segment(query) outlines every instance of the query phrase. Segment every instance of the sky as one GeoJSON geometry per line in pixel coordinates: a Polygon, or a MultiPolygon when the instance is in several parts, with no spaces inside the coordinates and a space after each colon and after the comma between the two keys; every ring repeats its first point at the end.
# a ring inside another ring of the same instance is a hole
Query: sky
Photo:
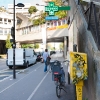
{"type": "MultiPolygon", "coordinates": [[[[31,3],[32,6],[35,6],[37,3],[41,5],[45,3],[41,0],[15,0],[15,3],[15,4],[20,3],[24,3],[22,4],[27,3],[31,3]]],[[[13,2],[14,0],[0,0],[0,7],[3,6],[7,9],[8,5],[9,4],[13,4],[13,2]]],[[[42,6],[41,6],[37,8],[39,8],[40,9],[44,7],[42,6]]]]}

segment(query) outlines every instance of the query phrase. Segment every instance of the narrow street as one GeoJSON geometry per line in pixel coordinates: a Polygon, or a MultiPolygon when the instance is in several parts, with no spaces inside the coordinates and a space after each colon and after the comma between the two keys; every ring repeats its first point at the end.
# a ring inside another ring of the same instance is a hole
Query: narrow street
{"type": "MultiPolygon", "coordinates": [[[[33,65],[26,69],[20,70],[20,72],[16,74],[16,80],[15,78],[14,80],[12,75],[6,79],[0,82],[0,100],[58,100],[58,99],[56,95],[56,86],[52,80],[52,73],[49,72],[49,71],[45,73],[43,71],[44,67],[44,63],[42,63],[38,62],[38,63],[33,65]]],[[[62,92],[60,100],[75,100],[75,95],[74,91],[75,93],[74,86],[72,84],[70,85],[67,84],[67,69],[65,65],[64,68],[66,75],[66,84],[65,88],[67,92],[66,94],[62,89],[61,94],[62,92]]],[[[52,60],[57,59],[61,61],[63,61],[62,54],[58,53],[52,56],[52,60]]]]}

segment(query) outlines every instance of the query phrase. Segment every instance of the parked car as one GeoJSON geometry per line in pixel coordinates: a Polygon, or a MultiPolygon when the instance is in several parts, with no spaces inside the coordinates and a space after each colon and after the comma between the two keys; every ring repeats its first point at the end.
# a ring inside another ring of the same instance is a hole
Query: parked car
{"type": "MultiPolygon", "coordinates": [[[[19,66],[23,67],[21,66],[27,67],[32,64],[36,63],[36,57],[34,53],[33,49],[28,49],[20,48],[16,48],[15,51],[15,66],[19,66]]],[[[13,49],[8,49],[7,54],[7,58],[6,63],[10,70],[11,68],[12,70],[13,64],[13,49]]]]}
{"type": "Polygon", "coordinates": [[[42,54],[39,52],[35,52],[37,57],[36,60],[37,61],[41,61],[42,57],[42,54]]]}
{"type": "Polygon", "coordinates": [[[53,51],[50,51],[50,55],[55,54],[57,52],[53,51]]]}

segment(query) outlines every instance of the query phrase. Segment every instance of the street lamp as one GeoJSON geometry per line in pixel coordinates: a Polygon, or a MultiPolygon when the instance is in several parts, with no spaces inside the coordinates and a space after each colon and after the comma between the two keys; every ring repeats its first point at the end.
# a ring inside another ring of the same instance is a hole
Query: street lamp
{"type": "Polygon", "coordinates": [[[13,29],[12,27],[13,33],[13,78],[15,79],[16,78],[15,65],[15,50],[16,46],[15,39],[15,6],[22,7],[24,7],[24,4],[20,3],[19,2],[16,6],[15,4],[15,0],[14,0],[13,9],[14,7],[13,11],[14,15],[13,13],[13,29]]]}

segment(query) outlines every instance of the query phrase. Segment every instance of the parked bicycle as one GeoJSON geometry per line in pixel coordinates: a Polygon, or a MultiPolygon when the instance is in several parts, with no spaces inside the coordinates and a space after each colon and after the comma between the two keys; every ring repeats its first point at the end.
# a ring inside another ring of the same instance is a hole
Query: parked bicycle
{"type": "Polygon", "coordinates": [[[65,82],[65,73],[63,68],[62,65],[63,62],[67,62],[70,63],[68,62],[70,61],[66,60],[62,62],[57,60],[54,61],[50,63],[50,64],[52,72],[52,80],[55,81],[56,85],[56,94],[59,99],[61,95],[61,90],[63,90],[67,93],[65,89],[64,90],[65,82]]]}

